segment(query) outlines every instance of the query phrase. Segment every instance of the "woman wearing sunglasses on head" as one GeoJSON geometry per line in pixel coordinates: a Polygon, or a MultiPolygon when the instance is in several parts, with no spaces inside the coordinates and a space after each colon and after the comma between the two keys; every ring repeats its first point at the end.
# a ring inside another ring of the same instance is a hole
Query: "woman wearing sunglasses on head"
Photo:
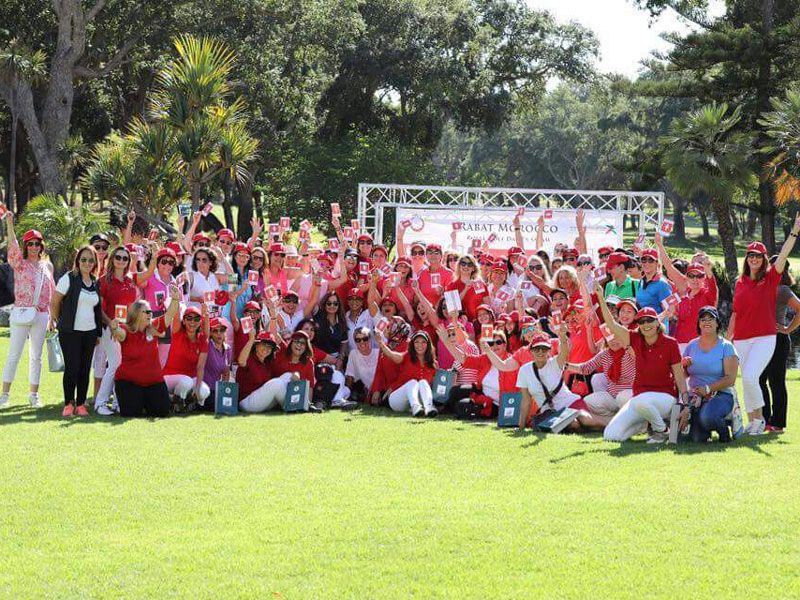
{"type": "Polygon", "coordinates": [[[163,417],[169,414],[171,403],[159,360],[157,339],[165,330],[166,321],[174,319],[178,312],[180,293],[174,285],[169,290],[171,301],[165,315],[153,320],[151,308],[147,301],[137,300],[130,305],[125,322],[121,324],[113,318],[109,326],[115,339],[120,345],[121,363],[116,371],[115,392],[121,415],[127,417],[149,416],[154,417],[163,417]]]}
{"type": "Polygon", "coordinates": [[[430,383],[435,375],[437,367],[432,343],[427,333],[420,331],[411,336],[408,352],[397,352],[390,349],[384,341],[382,336],[378,336],[378,345],[383,353],[396,367],[396,375],[391,385],[392,391],[389,395],[388,402],[391,409],[396,412],[403,412],[410,410],[413,417],[434,417],[438,415],[438,411],[433,404],[433,398],[430,383]]]}
{"type": "Polygon", "coordinates": [[[752,435],[760,435],[765,431],[766,423],[763,413],[764,399],[759,383],[760,376],[771,360],[775,348],[777,327],[775,320],[777,305],[777,292],[788,256],[794,246],[800,231],[800,216],[799,214],[774,264],[770,266],[766,247],[761,242],[753,242],[748,245],[741,276],[737,279],[733,301],[733,310],[726,337],[732,340],[740,360],[745,407],[750,419],[745,432],[752,435]]]}
{"type": "MultiPolygon", "coordinates": [[[[649,307],[640,309],[636,317],[638,330],[632,331],[613,320],[601,290],[598,284],[597,295],[606,325],[620,344],[633,349],[636,361],[636,371],[633,383],[633,395],[629,403],[615,415],[604,431],[604,439],[611,441],[624,441],[643,430],[648,423],[653,431],[647,443],[664,443],[667,439],[667,425],[663,419],[668,418],[679,391],[681,403],[686,405],[688,401],[688,389],[677,342],[663,332],[656,311],[649,307]]],[[[689,413],[683,413],[681,423],[682,428],[689,413]]]]}
{"type": "Polygon", "coordinates": [[[192,307],[188,307],[181,318],[174,318],[172,322],[172,341],[168,358],[163,370],[164,378],[168,391],[187,403],[191,393],[198,406],[203,407],[210,394],[210,388],[203,380],[209,345],[209,325],[206,304],[202,303],[202,310],[192,307]]]}
{"type": "MultiPolygon", "coordinates": [[[[168,296],[168,287],[174,283],[173,271],[177,264],[177,256],[173,250],[165,247],[159,250],[155,257],[156,267],[152,277],[137,279],[137,283],[142,290],[143,298],[148,301],[153,310],[153,317],[165,315],[168,296]]],[[[159,338],[159,354],[162,366],[166,364],[171,342],[171,324],[170,323],[164,336],[159,338]]],[[[151,255],[148,265],[149,269],[154,259],[151,255]]]]}
{"type": "Polygon", "coordinates": [[[61,416],[68,417],[73,415],[88,416],[88,412],[85,406],[92,363],[92,356],[97,340],[101,333],[102,319],[96,274],[97,270],[96,252],[92,246],[85,246],[77,251],[72,270],[62,276],[56,286],[51,307],[53,318],[57,323],[59,340],[64,358],[63,388],[65,405],[61,416]]]}
{"type": "Polygon", "coordinates": [[[7,227],[8,251],[8,261],[14,271],[14,306],[10,318],[10,346],[3,373],[3,389],[0,398],[0,408],[9,403],[9,393],[26,340],[30,339],[29,354],[29,402],[32,407],[39,408],[41,404],[38,392],[42,365],[42,351],[46,332],[52,325],[50,314],[50,304],[54,287],[52,267],[44,255],[45,247],[42,234],[35,230],[29,230],[23,236],[21,249],[13,228],[14,214],[8,210],[5,218],[7,227]]]}

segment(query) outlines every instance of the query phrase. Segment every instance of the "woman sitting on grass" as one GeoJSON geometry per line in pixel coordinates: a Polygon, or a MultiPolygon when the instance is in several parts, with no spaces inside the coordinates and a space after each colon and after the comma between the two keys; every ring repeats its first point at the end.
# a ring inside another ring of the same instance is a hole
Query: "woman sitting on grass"
{"type": "Polygon", "coordinates": [[[196,402],[200,407],[204,406],[211,392],[209,386],[203,381],[204,371],[208,353],[209,338],[207,310],[204,302],[201,310],[191,306],[186,309],[181,319],[174,319],[172,330],[172,341],[166,365],[163,370],[165,382],[170,393],[178,397],[184,403],[196,402]],[[193,400],[189,399],[190,394],[194,396],[193,400]]]}
{"type": "Polygon", "coordinates": [[[687,386],[677,342],[663,333],[657,314],[651,307],[643,308],[637,314],[638,331],[632,331],[613,320],[601,290],[598,284],[597,295],[606,325],[623,347],[632,347],[636,361],[636,372],[633,384],[633,396],[627,406],[615,415],[604,431],[604,439],[612,441],[624,441],[642,430],[647,423],[653,431],[647,443],[664,443],[667,439],[667,426],[665,421],[676,401],[676,385],[684,405],[688,400],[687,386]]]}
{"type": "Polygon", "coordinates": [[[377,337],[378,345],[385,356],[398,367],[397,374],[392,385],[393,390],[390,394],[388,399],[389,405],[393,411],[404,412],[410,409],[412,416],[417,417],[423,416],[432,417],[437,416],[438,412],[433,403],[433,397],[430,382],[436,374],[436,363],[432,343],[427,333],[423,331],[418,331],[412,335],[410,342],[410,349],[406,352],[397,352],[390,349],[384,341],[382,336],[377,337]]]}
{"type": "Polygon", "coordinates": [[[708,442],[713,431],[718,433],[720,442],[729,442],[731,437],[726,418],[733,408],[734,398],[733,392],[738,370],[738,357],[732,343],[720,336],[720,317],[715,307],[707,306],[700,309],[697,322],[698,337],[689,342],[684,352],[684,365],[689,376],[689,382],[694,400],[691,412],[691,435],[693,442],[708,442]]]}
{"type": "Polygon", "coordinates": [[[168,416],[170,409],[170,398],[160,365],[157,338],[164,333],[167,321],[172,320],[178,313],[180,293],[176,286],[170,286],[169,290],[171,302],[165,315],[153,321],[151,307],[147,301],[137,300],[129,307],[126,324],[119,324],[115,319],[110,321],[110,328],[114,340],[120,344],[121,354],[121,362],[116,371],[115,391],[121,415],[129,417],[148,416],[161,417],[168,416]]]}

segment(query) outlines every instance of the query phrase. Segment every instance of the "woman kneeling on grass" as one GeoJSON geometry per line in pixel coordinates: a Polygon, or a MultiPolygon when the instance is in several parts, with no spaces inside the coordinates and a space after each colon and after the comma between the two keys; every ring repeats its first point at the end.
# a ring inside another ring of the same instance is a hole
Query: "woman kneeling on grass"
{"type": "Polygon", "coordinates": [[[738,368],[738,357],[732,343],[720,337],[720,319],[716,308],[708,305],[700,309],[697,322],[698,337],[689,342],[684,352],[684,362],[689,378],[689,383],[696,401],[692,409],[691,428],[691,439],[696,442],[707,442],[714,430],[718,433],[720,442],[729,442],[731,438],[726,418],[733,408],[734,398],[733,394],[738,368]]]}
{"type": "Polygon", "coordinates": [[[434,377],[437,368],[431,341],[427,333],[423,331],[419,331],[412,335],[408,352],[401,353],[391,350],[384,341],[382,336],[377,336],[378,345],[386,357],[398,367],[397,375],[392,385],[393,390],[387,399],[392,411],[403,412],[410,409],[413,417],[423,416],[434,417],[439,413],[433,404],[432,393],[430,382],[434,377]]]}
{"type": "MultiPolygon", "coordinates": [[[[653,431],[647,443],[664,443],[667,439],[667,426],[665,421],[676,401],[676,384],[683,404],[688,402],[687,386],[677,341],[663,333],[656,311],[649,307],[641,309],[637,314],[638,331],[631,331],[615,322],[611,315],[601,290],[598,285],[597,294],[605,322],[615,337],[623,346],[633,348],[636,360],[636,372],[633,384],[633,396],[627,406],[615,415],[604,431],[604,439],[611,441],[625,441],[642,430],[648,422],[653,431]]],[[[683,413],[681,421],[682,426],[689,414],[683,413]]]]}
{"type": "Polygon", "coordinates": [[[160,364],[157,338],[166,331],[166,322],[171,321],[177,315],[180,299],[180,293],[176,286],[170,286],[169,290],[171,302],[166,314],[153,321],[151,308],[148,302],[139,299],[130,306],[125,324],[118,324],[115,319],[110,321],[110,328],[113,339],[120,343],[122,361],[115,374],[115,391],[121,415],[128,417],[148,416],[163,417],[169,414],[170,400],[160,364]]]}
{"type": "MultiPolygon", "coordinates": [[[[187,404],[190,395],[194,396],[193,400],[202,408],[210,394],[210,388],[203,380],[206,361],[208,356],[209,336],[206,304],[202,303],[202,310],[191,306],[186,309],[181,319],[174,319],[172,330],[172,340],[167,361],[163,370],[164,378],[169,392],[187,404]]],[[[210,402],[208,408],[214,409],[210,402]]]]}

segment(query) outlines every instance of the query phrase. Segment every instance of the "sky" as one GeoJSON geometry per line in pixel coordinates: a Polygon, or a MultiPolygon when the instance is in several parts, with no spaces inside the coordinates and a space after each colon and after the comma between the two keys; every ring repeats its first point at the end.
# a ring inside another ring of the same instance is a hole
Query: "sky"
{"type": "MultiPolygon", "coordinates": [[[[597,68],[602,72],[614,72],[633,77],[638,73],[641,60],[649,57],[652,50],[666,50],[670,45],[659,37],[659,33],[672,31],[687,32],[690,28],[672,11],[666,12],[651,23],[649,13],[635,8],[632,0],[527,0],[531,8],[548,10],[559,22],[577,21],[594,31],[600,43],[600,58],[597,68]]],[[[710,7],[712,14],[721,14],[724,7],[723,0],[711,0],[710,7]]]]}

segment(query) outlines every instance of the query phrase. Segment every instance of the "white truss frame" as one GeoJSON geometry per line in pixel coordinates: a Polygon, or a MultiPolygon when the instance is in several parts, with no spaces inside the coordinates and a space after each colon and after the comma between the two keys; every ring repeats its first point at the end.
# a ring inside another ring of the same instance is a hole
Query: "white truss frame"
{"type": "Polygon", "coordinates": [[[474,210],[479,209],[487,211],[502,210],[523,206],[529,208],[607,210],[630,215],[639,215],[639,233],[645,233],[648,226],[658,229],[664,219],[664,192],[597,191],[466,187],[402,185],[398,184],[360,183],[358,189],[358,217],[362,230],[370,232],[378,244],[383,242],[384,212],[387,208],[409,207],[474,210]]]}

